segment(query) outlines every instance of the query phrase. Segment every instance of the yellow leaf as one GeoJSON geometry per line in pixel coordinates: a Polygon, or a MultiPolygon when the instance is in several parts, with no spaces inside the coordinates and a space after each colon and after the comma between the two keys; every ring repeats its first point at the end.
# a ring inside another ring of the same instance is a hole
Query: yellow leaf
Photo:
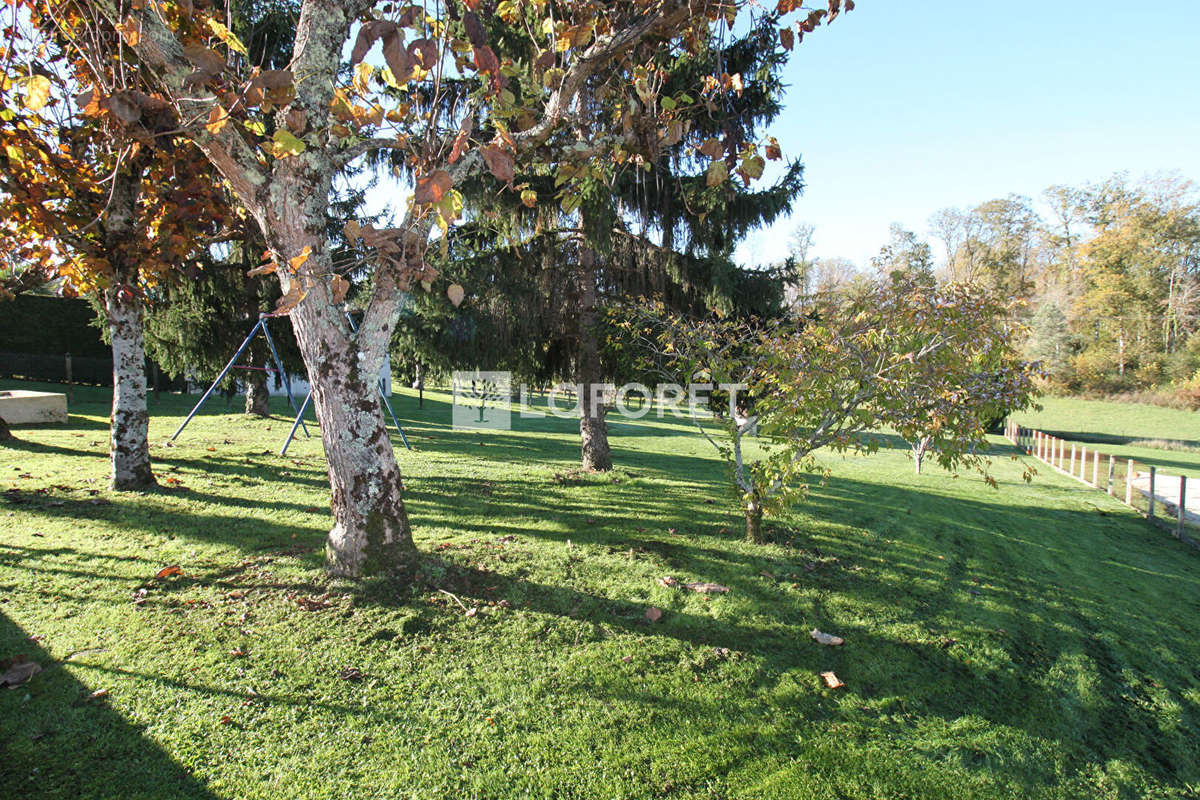
{"type": "Polygon", "coordinates": [[[757,179],[761,177],[764,171],[765,161],[761,156],[752,156],[754,157],[744,159],[741,164],[742,170],[752,179],[757,179]]]}
{"type": "Polygon", "coordinates": [[[289,131],[280,127],[275,132],[273,136],[273,155],[277,158],[281,159],[291,156],[297,155],[305,150],[306,146],[304,142],[289,131]]]}
{"type": "Polygon", "coordinates": [[[123,22],[114,26],[118,33],[120,33],[130,47],[136,47],[140,39],[140,23],[131,16],[127,16],[123,22]]]}
{"type": "Polygon", "coordinates": [[[214,19],[210,18],[207,22],[208,26],[218,38],[232,50],[248,57],[248,51],[246,47],[235,34],[228,29],[225,25],[214,19]]]}
{"type": "Polygon", "coordinates": [[[447,295],[453,305],[458,308],[465,296],[465,291],[461,285],[457,284],[451,284],[447,290],[447,295]]]}
{"type": "Polygon", "coordinates": [[[24,105],[28,110],[38,111],[48,103],[51,86],[49,78],[41,75],[34,75],[20,78],[18,84],[24,94],[24,105]]]}
{"type": "Polygon", "coordinates": [[[370,64],[366,62],[359,62],[354,68],[353,86],[361,95],[368,95],[370,92],[369,81],[374,71],[374,67],[370,64]]]}
{"type": "Polygon", "coordinates": [[[538,196],[536,191],[532,189],[526,189],[521,192],[520,197],[522,203],[529,208],[536,208],[538,196]]]}

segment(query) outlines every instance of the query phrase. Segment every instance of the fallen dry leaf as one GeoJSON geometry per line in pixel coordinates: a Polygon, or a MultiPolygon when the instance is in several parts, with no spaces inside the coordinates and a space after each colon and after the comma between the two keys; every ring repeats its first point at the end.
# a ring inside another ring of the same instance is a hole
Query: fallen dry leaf
{"type": "Polygon", "coordinates": [[[823,679],[828,688],[834,689],[846,687],[846,685],[833,671],[826,671],[820,673],[821,678],[823,679]]]}
{"type": "Polygon", "coordinates": [[[700,593],[726,593],[731,590],[727,587],[719,584],[707,582],[693,582],[685,585],[689,590],[700,593]]]}
{"type": "Polygon", "coordinates": [[[665,576],[656,580],[661,585],[668,588],[674,587],[679,585],[678,580],[671,576],[665,576]]]}
{"type": "Polygon", "coordinates": [[[663,612],[656,607],[650,607],[645,614],[645,619],[649,622],[656,622],[662,618],[663,612]]]}
{"type": "Polygon", "coordinates": [[[156,579],[161,580],[174,576],[183,576],[183,571],[179,565],[170,565],[160,570],[156,575],[156,579]]]}
{"type": "Polygon", "coordinates": [[[5,685],[14,688],[26,682],[31,678],[42,670],[41,665],[35,662],[21,662],[11,666],[2,674],[0,674],[0,685],[5,685]]]}
{"type": "Polygon", "coordinates": [[[478,613],[478,607],[472,607],[466,611],[465,614],[466,617],[475,617],[478,613]]]}
{"type": "Polygon", "coordinates": [[[87,700],[96,700],[105,698],[109,696],[109,689],[97,689],[89,694],[87,700]]]}
{"type": "Polygon", "coordinates": [[[329,607],[333,604],[322,597],[313,598],[313,597],[298,596],[294,599],[297,605],[307,611],[318,611],[329,607]]]}
{"type": "Polygon", "coordinates": [[[839,646],[844,644],[844,638],[819,631],[815,627],[810,634],[813,639],[820,644],[830,646],[839,646]]]}
{"type": "Polygon", "coordinates": [[[627,663],[631,663],[633,659],[632,655],[627,655],[622,657],[622,662],[627,663]]]}
{"type": "Polygon", "coordinates": [[[343,680],[356,682],[361,680],[366,676],[357,667],[348,667],[343,669],[339,673],[339,677],[343,680]]]}

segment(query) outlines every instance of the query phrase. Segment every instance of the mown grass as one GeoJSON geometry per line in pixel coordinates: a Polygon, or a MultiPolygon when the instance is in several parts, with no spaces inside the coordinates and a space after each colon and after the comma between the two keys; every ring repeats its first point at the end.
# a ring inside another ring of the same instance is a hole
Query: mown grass
{"type": "MultiPolygon", "coordinates": [[[[398,448],[422,561],[411,580],[330,581],[321,570],[321,543],[330,523],[321,446],[301,438],[284,459],[275,455],[288,426],[285,402],[269,422],[224,413],[219,401],[171,448],[154,449],[161,489],[122,496],[104,490],[106,409],[101,391],[79,390],[68,427],[18,430],[20,441],[0,453],[0,658],[27,654],[48,668],[21,688],[0,693],[0,797],[243,798],[467,798],[1188,797],[1200,792],[1200,559],[1117,503],[1046,469],[1027,487],[1011,450],[998,451],[996,492],[970,476],[914,475],[901,447],[864,459],[833,459],[834,478],[773,528],[775,544],[746,545],[717,460],[682,421],[613,421],[614,475],[577,475],[577,436],[568,420],[516,420],[512,433],[452,432],[446,396],[427,393],[423,411],[407,393],[394,401],[415,451],[398,448]],[[728,595],[696,595],[655,583],[665,575],[726,584],[728,595]],[[846,637],[842,648],[822,648],[807,636],[813,626],[846,637]],[[834,670],[849,685],[840,691],[823,688],[821,670],[834,670]],[[157,570],[173,563],[185,574],[156,581],[157,570]],[[657,624],[643,618],[650,605],[666,612],[657,624]]],[[[159,443],[178,426],[188,400],[166,396],[153,404],[152,438],[159,443]]]]}

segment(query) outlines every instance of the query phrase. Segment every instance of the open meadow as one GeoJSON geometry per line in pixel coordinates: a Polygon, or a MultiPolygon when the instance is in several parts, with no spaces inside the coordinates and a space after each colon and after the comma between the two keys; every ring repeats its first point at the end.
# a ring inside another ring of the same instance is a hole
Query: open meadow
{"type": "Polygon", "coordinates": [[[159,488],[131,495],[106,491],[107,392],[77,388],[68,426],[16,430],[19,440],[0,448],[0,657],[28,656],[45,670],[0,699],[0,796],[79,798],[463,798],[1194,797],[1200,789],[1200,555],[1149,526],[1135,512],[1046,468],[1027,486],[1014,449],[994,438],[996,491],[969,473],[955,478],[931,466],[917,477],[902,445],[868,458],[830,457],[833,478],[770,528],[772,544],[748,545],[719,460],[683,420],[611,420],[616,471],[606,476],[578,473],[578,431],[570,420],[515,418],[512,432],[453,432],[447,395],[427,391],[423,411],[409,391],[392,398],[414,450],[396,444],[422,561],[405,577],[331,581],[322,568],[321,548],[329,525],[328,488],[319,439],[297,439],[285,459],[276,454],[290,424],[286,401],[275,398],[273,420],[228,414],[216,398],[172,448],[160,447],[195,398],[152,397],[150,434],[159,488]],[[729,594],[699,594],[657,583],[665,576],[726,585],[729,594]],[[842,647],[822,647],[808,635],[814,627],[846,638],[842,647]],[[848,685],[825,689],[819,674],[829,669],[848,685]]]}
{"type": "Polygon", "coordinates": [[[1062,397],[1044,397],[1039,400],[1041,411],[1030,410],[1014,414],[1013,419],[1022,426],[1038,429],[1067,440],[1094,445],[1103,453],[1154,465],[1175,474],[1183,473],[1200,477],[1200,412],[1141,404],[1062,397]]]}

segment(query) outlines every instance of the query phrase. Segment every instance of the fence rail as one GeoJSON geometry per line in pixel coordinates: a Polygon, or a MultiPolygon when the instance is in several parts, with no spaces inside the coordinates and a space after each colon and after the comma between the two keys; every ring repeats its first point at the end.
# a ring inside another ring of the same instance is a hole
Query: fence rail
{"type": "Polygon", "coordinates": [[[1200,525],[1200,486],[1190,486],[1187,475],[1160,475],[1156,465],[1140,463],[1134,459],[1120,457],[1080,443],[1065,440],[1040,430],[1022,427],[1010,420],[1005,425],[1005,437],[1023,451],[1056,470],[1090,487],[1115,497],[1136,510],[1153,523],[1170,530],[1175,537],[1195,547],[1200,545],[1188,529],[1200,525]]]}

